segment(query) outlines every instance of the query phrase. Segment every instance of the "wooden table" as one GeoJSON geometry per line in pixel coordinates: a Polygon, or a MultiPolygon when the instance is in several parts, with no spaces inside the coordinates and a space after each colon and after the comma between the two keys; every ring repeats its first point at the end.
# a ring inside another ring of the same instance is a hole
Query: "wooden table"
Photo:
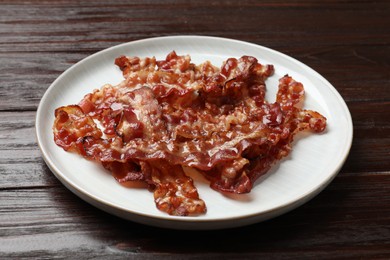
{"type": "Polygon", "coordinates": [[[140,257],[147,258],[159,257],[180,259],[187,257],[200,258],[281,258],[308,259],[317,258],[390,259],[390,3],[386,1],[217,1],[202,0],[194,1],[85,1],[1,1],[0,6],[0,259],[32,256],[46,258],[140,257]],[[289,213],[265,222],[242,228],[214,231],[174,231],[145,226],[121,219],[99,210],[80,199],[62,185],[44,163],[34,135],[36,110],[42,96],[52,82],[71,65],[93,53],[117,44],[150,37],[189,34],[217,36],[243,40],[275,49],[293,57],[313,68],[330,81],[344,98],[351,112],[354,126],[354,138],[349,157],[337,177],[324,191],[308,203],[289,213]]]}

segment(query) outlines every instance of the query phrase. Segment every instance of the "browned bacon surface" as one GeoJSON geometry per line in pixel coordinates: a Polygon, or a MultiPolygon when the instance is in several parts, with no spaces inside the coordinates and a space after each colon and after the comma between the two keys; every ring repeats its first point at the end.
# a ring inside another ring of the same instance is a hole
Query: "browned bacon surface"
{"type": "Polygon", "coordinates": [[[207,62],[197,66],[192,63],[189,56],[179,56],[172,52],[164,60],[158,61],[154,58],[120,57],[115,60],[125,78],[123,82],[116,86],[107,85],[86,95],[78,105],[63,107],[56,110],[56,120],[53,127],[56,144],[67,150],[74,151],[90,159],[101,162],[105,168],[109,170],[118,181],[123,183],[135,181],[145,182],[153,192],[157,208],[172,215],[186,215],[203,214],[206,210],[205,204],[200,198],[191,178],[185,175],[182,167],[193,167],[208,179],[212,188],[222,192],[245,193],[250,192],[256,179],[268,171],[274,163],[289,154],[294,135],[298,132],[308,129],[318,133],[326,128],[326,119],[315,111],[300,109],[304,96],[304,86],[287,75],[281,78],[275,104],[265,101],[265,80],[273,74],[273,66],[260,64],[254,57],[244,56],[238,59],[230,58],[223,63],[220,69],[207,62]],[[103,134],[94,122],[98,121],[102,127],[103,134]]]}

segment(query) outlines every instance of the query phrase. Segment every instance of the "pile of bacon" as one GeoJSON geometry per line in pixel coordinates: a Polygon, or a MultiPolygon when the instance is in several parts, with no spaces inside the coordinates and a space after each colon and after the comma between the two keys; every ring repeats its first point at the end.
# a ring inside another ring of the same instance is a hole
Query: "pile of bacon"
{"type": "Polygon", "coordinates": [[[67,151],[75,152],[87,158],[101,163],[120,183],[137,182],[145,183],[153,193],[157,208],[171,215],[198,215],[206,212],[205,202],[200,198],[192,179],[183,171],[188,167],[195,169],[209,181],[211,188],[220,192],[243,193],[250,192],[256,179],[267,172],[274,163],[289,154],[294,135],[298,132],[307,129],[320,133],[326,128],[326,118],[314,111],[301,109],[300,105],[304,97],[304,89],[301,83],[297,82],[287,75],[281,78],[275,104],[265,101],[265,80],[274,73],[273,65],[261,65],[255,57],[245,56],[238,59],[230,58],[223,63],[220,70],[207,61],[199,65],[192,64],[189,56],[179,56],[174,52],[170,52],[165,60],[158,61],[154,58],[120,57],[115,60],[115,64],[122,70],[125,79],[117,86],[107,85],[86,95],[78,105],[70,105],[56,109],[53,129],[55,143],[67,151]]]}

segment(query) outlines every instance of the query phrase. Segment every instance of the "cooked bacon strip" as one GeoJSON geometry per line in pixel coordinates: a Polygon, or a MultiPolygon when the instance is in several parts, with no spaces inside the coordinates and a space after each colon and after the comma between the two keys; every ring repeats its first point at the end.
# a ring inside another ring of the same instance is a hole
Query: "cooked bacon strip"
{"type": "Polygon", "coordinates": [[[115,59],[115,64],[120,68],[123,73],[123,75],[126,79],[131,72],[144,71],[151,71],[151,72],[155,70],[156,63],[156,59],[153,57],[151,58],[147,57],[143,59],[141,59],[137,57],[131,57],[131,58],[123,56],[119,57],[115,59]]]}
{"type": "Polygon", "coordinates": [[[154,192],[156,205],[159,209],[172,215],[193,215],[205,213],[206,209],[204,202],[200,199],[192,180],[183,171],[183,167],[194,167],[209,180],[211,188],[221,192],[246,193],[250,192],[256,180],[270,169],[276,162],[289,154],[294,137],[299,131],[310,130],[316,132],[323,132],[326,126],[326,118],[314,111],[301,109],[304,93],[303,85],[287,75],[280,79],[275,103],[268,103],[265,99],[265,80],[274,73],[273,65],[262,65],[254,57],[244,56],[238,59],[230,58],[223,63],[220,69],[207,62],[197,66],[192,63],[189,56],[179,56],[172,51],[165,60],[157,61],[153,58],[119,57],[115,61],[123,73],[125,80],[116,86],[107,85],[86,95],[78,106],[63,107],[56,111],[56,120],[53,128],[57,144],[65,149],[77,152],[88,158],[102,163],[120,183],[140,181],[148,185],[154,192]],[[97,120],[103,129],[104,137],[93,121],[97,120]]]}
{"type": "Polygon", "coordinates": [[[102,162],[102,164],[106,169],[110,171],[115,179],[120,183],[125,183],[129,182],[138,181],[147,182],[147,181],[143,172],[141,172],[140,165],[132,161],[124,162],[123,163],[118,161],[113,161],[111,162],[102,162]]]}
{"type": "Polygon", "coordinates": [[[84,155],[84,150],[82,146],[83,140],[86,137],[100,138],[102,135],[101,131],[96,125],[92,118],[84,114],[80,107],[76,105],[72,105],[70,106],[62,107],[55,109],[55,120],[53,128],[54,138],[56,144],[64,149],[63,150],[76,152],[84,155]]]}
{"type": "Polygon", "coordinates": [[[150,160],[147,162],[141,162],[141,168],[145,175],[150,176],[154,189],[153,188],[155,202],[158,209],[171,215],[182,216],[204,214],[206,211],[206,206],[203,200],[199,199],[199,195],[196,188],[193,183],[193,181],[190,177],[186,176],[181,166],[177,165],[172,165],[164,160],[150,160]]]}
{"type": "Polygon", "coordinates": [[[100,90],[95,90],[91,93],[87,94],[78,104],[84,113],[93,118],[99,120],[102,125],[104,129],[104,134],[111,136],[115,135],[115,128],[118,123],[119,117],[122,107],[120,103],[116,102],[118,96],[117,89],[112,86],[108,84],[99,89],[100,90]]]}

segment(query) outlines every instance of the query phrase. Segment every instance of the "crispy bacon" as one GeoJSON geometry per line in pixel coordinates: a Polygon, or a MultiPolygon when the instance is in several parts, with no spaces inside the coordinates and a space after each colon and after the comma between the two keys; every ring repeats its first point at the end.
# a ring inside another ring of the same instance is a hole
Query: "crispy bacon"
{"type": "Polygon", "coordinates": [[[145,175],[150,177],[150,182],[154,188],[154,197],[157,208],[171,215],[183,216],[190,215],[196,215],[204,213],[206,210],[206,206],[203,200],[199,199],[199,195],[196,188],[193,183],[193,180],[184,173],[183,168],[179,165],[173,165],[164,160],[150,160],[141,162],[141,167],[142,171],[145,175]]]}
{"type": "Polygon", "coordinates": [[[185,175],[182,167],[191,167],[196,169],[210,181],[210,187],[221,192],[246,193],[250,192],[256,180],[270,169],[276,162],[289,154],[294,135],[306,129],[321,133],[326,128],[326,118],[314,111],[301,109],[304,93],[304,86],[287,75],[280,79],[275,103],[270,103],[265,100],[265,80],[273,74],[273,65],[261,65],[255,57],[245,56],[238,59],[230,58],[223,63],[220,70],[208,61],[197,66],[191,63],[190,56],[179,56],[172,51],[165,60],[157,61],[153,58],[119,57],[114,61],[122,71],[125,78],[123,82],[116,86],[107,85],[86,95],[77,106],[62,107],[56,110],[56,120],[53,127],[56,144],[67,150],[76,152],[92,160],[100,162],[121,183],[140,181],[146,183],[153,192],[157,208],[172,215],[198,215],[206,212],[206,205],[200,198],[191,178],[185,175]],[[94,120],[99,122],[105,135],[98,128],[94,120]]]}
{"type": "Polygon", "coordinates": [[[82,144],[85,137],[101,138],[102,134],[101,130],[100,130],[92,119],[92,118],[84,114],[80,107],[76,105],[69,105],[71,106],[60,107],[55,110],[55,120],[53,128],[54,138],[56,144],[62,148],[67,151],[73,151],[79,153],[83,155],[85,154],[82,144]]]}

